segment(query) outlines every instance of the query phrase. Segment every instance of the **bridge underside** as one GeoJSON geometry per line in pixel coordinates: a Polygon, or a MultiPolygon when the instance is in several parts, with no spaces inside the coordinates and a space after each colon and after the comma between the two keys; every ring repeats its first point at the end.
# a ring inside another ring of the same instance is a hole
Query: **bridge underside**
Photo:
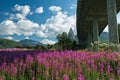
{"type": "MultiPolygon", "coordinates": [[[[77,34],[79,39],[80,45],[83,45],[81,46],[85,47],[90,43],[94,41],[98,41],[98,35],[100,35],[105,27],[106,27],[107,24],[109,24],[109,26],[112,26],[112,29],[114,25],[116,30],[117,28],[116,29],[117,24],[116,26],[117,22],[115,14],[116,16],[116,14],[120,9],[120,0],[115,0],[117,1],[113,0],[78,0],[77,7],[77,34]]],[[[112,41],[110,42],[117,43],[117,41],[110,40],[112,41]]],[[[118,37],[118,32],[117,35],[118,37]]],[[[110,28],[109,30],[111,30],[110,28]]]]}

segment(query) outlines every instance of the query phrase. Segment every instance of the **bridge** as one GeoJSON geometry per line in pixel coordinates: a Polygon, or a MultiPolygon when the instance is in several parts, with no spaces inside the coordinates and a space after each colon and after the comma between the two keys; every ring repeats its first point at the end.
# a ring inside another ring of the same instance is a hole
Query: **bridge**
{"type": "Polygon", "coordinates": [[[109,41],[116,44],[119,43],[118,26],[117,22],[117,18],[116,16],[120,9],[120,0],[78,0],[77,3],[77,33],[79,40],[81,46],[83,47],[87,47],[91,42],[98,41],[98,38],[99,36],[102,32],[108,23],[109,29],[109,39],[110,39],[109,41]]]}

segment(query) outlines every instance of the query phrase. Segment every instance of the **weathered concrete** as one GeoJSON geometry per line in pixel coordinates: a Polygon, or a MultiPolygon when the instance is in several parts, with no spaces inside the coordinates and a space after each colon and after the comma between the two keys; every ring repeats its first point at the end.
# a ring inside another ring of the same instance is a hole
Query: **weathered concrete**
{"type": "Polygon", "coordinates": [[[107,9],[108,19],[109,33],[109,41],[113,43],[119,43],[118,29],[117,21],[117,17],[116,14],[117,16],[116,5],[116,0],[107,0],[107,9]]]}
{"type": "Polygon", "coordinates": [[[98,21],[99,20],[95,19],[93,21],[93,41],[98,41],[98,36],[99,38],[98,34],[99,36],[98,27],[98,21]]]}
{"type": "Polygon", "coordinates": [[[118,24],[118,28],[119,38],[119,43],[120,41],[120,24],[118,24]]]}
{"type": "Polygon", "coordinates": [[[93,41],[93,37],[91,32],[89,32],[88,35],[88,39],[87,44],[90,44],[86,46],[89,48],[91,47],[91,41],[93,41]]]}
{"type": "MultiPolygon", "coordinates": [[[[108,16],[107,12],[109,12],[108,9],[107,4],[107,0],[78,0],[77,7],[77,25],[76,23],[77,27],[77,34],[81,45],[82,44],[83,46],[87,46],[88,44],[88,40],[89,32],[92,33],[93,31],[93,20],[96,19],[99,21],[98,32],[99,36],[108,23],[108,16]]],[[[116,5],[117,13],[120,9],[120,0],[116,0],[116,5]]],[[[109,24],[111,24],[113,23],[109,21],[109,24]]],[[[115,21],[113,26],[115,25],[116,21],[114,20],[115,21]]],[[[116,32],[114,36],[117,35],[116,32]]],[[[91,42],[94,40],[92,39],[90,42],[91,42]]],[[[118,43],[118,42],[114,40],[113,43],[114,41],[118,43]]],[[[115,5],[114,3],[113,7],[115,5]]],[[[115,17],[114,18],[115,20],[115,17]]],[[[92,35],[93,37],[93,34],[92,35]]]]}
{"type": "Polygon", "coordinates": [[[87,43],[91,43],[91,42],[93,39],[92,33],[90,31],[88,34],[88,39],[87,43]]]}
{"type": "MultiPolygon", "coordinates": [[[[118,28],[120,29],[120,24],[118,24],[118,28]]],[[[120,36],[120,35],[119,34],[119,36],[120,36]]]]}

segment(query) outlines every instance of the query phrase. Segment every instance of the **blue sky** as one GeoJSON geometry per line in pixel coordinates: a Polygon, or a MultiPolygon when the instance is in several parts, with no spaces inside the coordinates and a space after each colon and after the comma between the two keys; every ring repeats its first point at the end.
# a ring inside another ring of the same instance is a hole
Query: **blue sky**
{"type": "MultiPolygon", "coordinates": [[[[1,38],[5,38],[14,40],[18,41],[24,39],[32,39],[38,41],[42,43],[48,44],[52,44],[56,42],[56,36],[62,32],[68,32],[71,27],[75,33],[76,35],[76,6],[77,0],[0,0],[0,36],[1,38]]],[[[119,23],[120,22],[120,18],[119,17],[118,21],[119,19],[119,23]]],[[[105,31],[109,31],[107,29],[107,27],[105,31]]],[[[120,17],[120,14],[117,16],[120,17]]]]}
{"type": "Polygon", "coordinates": [[[70,28],[74,28],[73,29],[76,33],[75,29],[76,24],[75,26],[76,16],[76,1],[78,0],[0,0],[0,37],[3,38],[12,39],[18,41],[24,39],[31,39],[36,40],[42,43],[50,44],[55,43],[56,39],[55,39],[57,35],[61,33],[62,32],[68,32],[70,28]]]}

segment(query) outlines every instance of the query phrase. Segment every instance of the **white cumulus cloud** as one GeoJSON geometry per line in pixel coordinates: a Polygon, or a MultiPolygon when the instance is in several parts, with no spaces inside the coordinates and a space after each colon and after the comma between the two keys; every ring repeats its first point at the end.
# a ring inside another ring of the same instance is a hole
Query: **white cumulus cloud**
{"type": "Polygon", "coordinates": [[[11,36],[7,36],[9,37],[5,37],[3,38],[11,40],[15,39],[11,36]]]}
{"type": "Polygon", "coordinates": [[[108,25],[104,28],[103,32],[108,32],[108,25]]]}
{"type": "Polygon", "coordinates": [[[46,24],[41,24],[39,29],[38,30],[39,32],[35,33],[40,36],[38,37],[42,37],[45,36],[47,38],[56,38],[57,35],[63,32],[68,32],[71,27],[75,33],[76,31],[76,15],[74,15],[68,16],[67,13],[60,11],[63,10],[59,7],[61,9],[57,10],[58,12],[54,14],[56,15],[52,16],[50,17],[52,18],[47,19],[45,23],[46,24]]]}
{"type": "Polygon", "coordinates": [[[21,6],[17,4],[16,3],[15,8],[16,11],[20,11],[22,14],[26,16],[27,15],[30,13],[30,6],[29,5],[21,6]]]}
{"type": "Polygon", "coordinates": [[[29,39],[28,35],[26,38],[25,36],[25,39],[29,39]]]}
{"type": "Polygon", "coordinates": [[[54,15],[47,19],[45,23],[44,24],[40,24],[39,26],[39,24],[27,19],[26,17],[29,13],[30,15],[30,6],[26,5],[25,6],[21,6],[17,4],[16,6],[15,4],[15,9],[13,10],[18,11],[18,12],[14,14],[10,14],[10,17],[15,19],[16,18],[17,18],[17,22],[16,20],[15,23],[13,19],[9,20],[5,20],[0,23],[0,35],[6,35],[10,36],[14,34],[17,34],[19,37],[19,35],[23,35],[24,37],[29,38],[29,36],[36,35],[36,37],[39,37],[43,39],[42,42],[48,44],[53,44],[56,42],[54,41],[49,40],[51,39],[55,39],[57,35],[63,32],[68,32],[71,27],[75,33],[76,31],[76,15],[69,15],[65,12],[63,12],[61,7],[57,6],[50,6],[49,9],[54,15]]]}
{"type": "Polygon", "coordinates": [[[0,23],[0,35],[11,35],[15,34],[19,35],[30,36],[32,35],[38,30],[39,24],[33,22],[29,20],[18,20],[18,22],[14,22],[11,20],[6,20],[0,23]]]}
{"type": "Polygon", "coordinates": [[[16,33],[16,31],[17,27],[13,21],[9,20],[6,20],[0,23],[0,35],[12,35],[16,33]]]}
{"type": "MultiPolygon", "coordinates": [[[[120,24],[120,11],[117,15],[117,23],[120,24]]],[[[107,25],[103,31],[104,32],[109,32],[109,26],[107,25]]]]}
{"type": "Polygon", "coordinates": [[[16,33],[19,35],[29,36],[33,35],[39,26],[40,25],[29,20],[20,20],[15,24],[19,27],[16,29],[18,29],[16,33]]]}
{"type": "Polygon", "coordinates": [[[120,11],[117,15],[117,20],[120,25],[120,11]]]}
{"type": "Polygon", "coordinates": [[[27,15],[31,13],[30,10],[30,6],[28,5],[20,6],[22,5],[17,4],[15,5],[13,10],[18,12],[15,14],[10,14],[10,19],[25,19],[27,15]]]}
{"type": "Polygon", "coordinates": [[[45,39],[41,41],[41,43],[46,44],[55,44],[57,42],[47,39],[45,39]]]}
{"type": "Polygon", "coordinates": [[[76,9],[77,5],[76,4],[72,4],[70,8],[71,9],[76,9]]]}
{"type": "Polygon", "coordinates": [[[49,10],[53,12],[57,12],[62,10],[62,8],[58,6],[51,6],[50,5],[49,10]]]}
{"type": "Polygon", "coordinates": [[[37,31],[36,34],[36,36],[44,38],[46,38],[45,32],[44,34],[42,31],[37,31]]]}
{"type": "Polygon", "coordinates": [[[40,14],[44,12],[43,7],[38,7],[35,12],[40,14]]]}

